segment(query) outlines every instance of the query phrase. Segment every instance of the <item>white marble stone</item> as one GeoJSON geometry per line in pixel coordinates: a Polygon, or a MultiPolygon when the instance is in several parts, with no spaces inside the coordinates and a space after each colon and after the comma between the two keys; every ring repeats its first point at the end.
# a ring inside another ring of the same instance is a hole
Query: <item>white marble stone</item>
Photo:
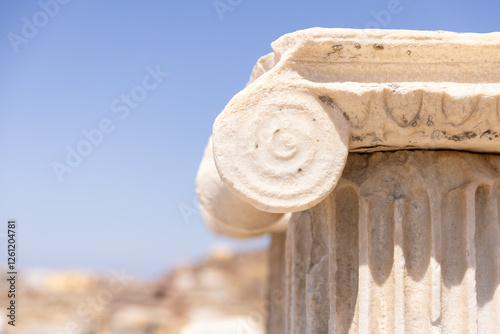
{"type": "Polygon", "coordinates": [[[500,333],[500,218],[500,33],[464,34],[437,31],[363,30],[314,28],[285,35],[272,44],[274,52],[261,58],[254,68],[249,84],[231,100],[214,123],[212,141],[207,147],[197,181],[204,217],[214,231],[235,237],[248,237],[287,229],[285,248],[277,246],[279,239],[273,237],[270,290],[283,290],[287,311],[269,312],[268,333],[500,333]],[[286,268],[285,279],[278,273],[286,268]]]}

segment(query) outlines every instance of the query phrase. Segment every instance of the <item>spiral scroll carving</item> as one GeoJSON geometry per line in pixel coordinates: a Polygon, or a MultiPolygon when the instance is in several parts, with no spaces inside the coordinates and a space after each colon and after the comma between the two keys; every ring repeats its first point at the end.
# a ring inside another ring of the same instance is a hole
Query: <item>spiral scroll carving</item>
{"type": "Polygon", "coordinates": [[[252,109],[240,114],[227,114],[217,120],[214,126],[214,155],[217,167],[227,185],[237,194],[259,209],[272,212],[290,212],[290,210],[300,210],[318,202],[332,190],[341,172],[347,155],[348,133],[339,133],[339,128],[315,99],[308,97],[298,101],[290,101],[285,103],[256,104],[252,109]],[[332,146],[332,142],[340,143],[332,146]],[[223,158],[230,155],[231,159],[223,158]],[[224,124],[231,124],[230,128],[224,124]]]}

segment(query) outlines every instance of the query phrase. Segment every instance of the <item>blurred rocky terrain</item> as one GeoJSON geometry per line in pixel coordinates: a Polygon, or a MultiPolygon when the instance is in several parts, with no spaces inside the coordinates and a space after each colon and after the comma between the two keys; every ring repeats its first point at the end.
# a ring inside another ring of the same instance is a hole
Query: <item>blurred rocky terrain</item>
{"type": "MultiPolygon", "coordinates": [[[[267,254],[263,251],[236,254],[229,251],[219,250],[210,255],[207,259],[196,264],[188,265],[179,265],[166,276],[154,282],[141,282],[130,278],[125,271],[114,270],[104,277],[86,273],[68,272],[25,272],[20,279],[18,298],[18,314],[15,330],[1,329],[0,333],[47,334],[188,334],[264,334],[266,317],[265,300],[267,277],[267,254]]],[[[6,296],[1,296],[2,304],[7,303],[6,296]]]]}

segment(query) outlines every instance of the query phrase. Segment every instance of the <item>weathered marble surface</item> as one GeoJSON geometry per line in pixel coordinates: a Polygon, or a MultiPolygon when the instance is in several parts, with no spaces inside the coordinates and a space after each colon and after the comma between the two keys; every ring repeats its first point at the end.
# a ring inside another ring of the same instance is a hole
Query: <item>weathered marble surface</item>
{"type": "Polygon", "coordinates": [[[500,43],[500,34],[463,34],[440,32],[332,29],[314,28],[285,35],[272,44],[275,53],[261,59],[254,69],[251,83],[231,100],[214,124],[213,139],[214,158],[222,181],[235,194],[260,210],[279,213],[300,211],[316,205],[332,191],[341,175],[348,152],[366,152],[405,149],[448,149],[481,152],[500,153],[500,43]]]}
{"type": "Polygon", "coordinates": [[[287,333],[498,333],[500,328],[500,222],[500,155],[446,151],[400,151],[368,154],[350,154],[344,173],[335,190],[320,204],[306,211],[293,214],[288,231],[286,252],[288,297],[287,333]]]}

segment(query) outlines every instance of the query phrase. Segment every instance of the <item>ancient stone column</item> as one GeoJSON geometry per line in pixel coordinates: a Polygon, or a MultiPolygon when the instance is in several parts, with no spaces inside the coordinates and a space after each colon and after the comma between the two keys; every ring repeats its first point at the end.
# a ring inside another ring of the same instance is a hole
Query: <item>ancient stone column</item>
{"type": "Polygon", "coordinates": [[[286,35],[272,44],[274,53],[263,57],[255,66],[249,85],[232,99],[217,119],[202,165],[211,166],[208,174],[200,167],[198,189],[203,207],[218,232],[238,237],[246,237],[287,229],[283,258],[284,275],[272,274],[270,286],[283,284],[286,304],[285,321],[271,320],[274,333],[500,333],[500,219],[500,34],[462,34],[438,32],[328,29],[314,28],[286,35]]]}

